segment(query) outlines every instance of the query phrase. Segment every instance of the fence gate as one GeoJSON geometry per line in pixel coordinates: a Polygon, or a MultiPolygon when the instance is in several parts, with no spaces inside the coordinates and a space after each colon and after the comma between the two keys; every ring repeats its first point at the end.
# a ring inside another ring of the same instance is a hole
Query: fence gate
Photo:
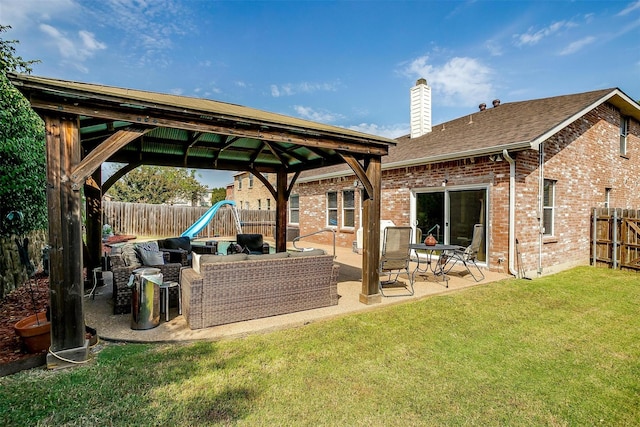
{"type": "Polygon", "coordinates": [[[607,208],[594,208],[592,212],[592,265],[605,265],[610,268],[617,269],[632,269],[640,272],[640,210],[635,210],[607,208]]]}

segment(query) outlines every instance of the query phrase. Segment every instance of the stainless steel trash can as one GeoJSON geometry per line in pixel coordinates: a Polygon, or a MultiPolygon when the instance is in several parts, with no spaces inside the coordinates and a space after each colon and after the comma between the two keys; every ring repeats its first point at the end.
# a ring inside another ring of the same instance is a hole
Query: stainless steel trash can
{"type": "Polygon", "coordinates": [[[160,287],[163,276],[159,268],[150,268],[146,267],[134,270],[130,277],[128,285],[132,288],[132,307],[131,329],[137,330],[141,330],[154,328],[159,325],[160,319],[160,287]]]}

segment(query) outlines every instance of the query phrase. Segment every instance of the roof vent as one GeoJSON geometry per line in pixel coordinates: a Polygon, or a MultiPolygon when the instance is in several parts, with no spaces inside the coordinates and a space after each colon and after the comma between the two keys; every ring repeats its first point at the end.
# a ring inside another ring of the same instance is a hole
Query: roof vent
{"type": "Polygon", "coordinates": [[[499,99],[494,99],[492,102],[492,104],[494,108],[499,106],[501,102],[499,99]]]}
{"type": "Polygon", "coordinates": [[[486,109],[486,105],[485,103],[481,103],[480,105],[479,103],[479,110],[481,111],[485,111],[486,109]]]}

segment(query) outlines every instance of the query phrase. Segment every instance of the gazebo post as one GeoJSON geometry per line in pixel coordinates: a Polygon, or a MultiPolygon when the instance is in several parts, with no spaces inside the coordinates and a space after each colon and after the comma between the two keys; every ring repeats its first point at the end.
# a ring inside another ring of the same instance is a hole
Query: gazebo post
{"type": "Polygon", "coordinates": [[[362,270],[363,277],[362,282],[362,291],[359,297],[360,302],[367,304],[381,303],[381,295],[379,291],[379,279],[380,235],[381,183],[381,157],[377,157],[372,157],[365,161],[365,168],[367,177],[372,187],[372,194],[366,194],[363,203],[363,247],[362,270]]]}
{"type": "Polygon", "coordinates": [[[101,175],[101,168],[99,167],[85,183],[84,187],[84,191],[86,202],[86,238],[87,250],[89,257],[85,262],[88,275],[93,269],[101,266],[102,252],[102,204],[101,175]]]}
{"type": "Polygon", "coordinates": [[[78,116],[65,117],[45,115],[47,166],[47,194],[49,223],[50,267],[51,346],[47,358],[47,365],[49,369],[71,366],[75,362],[82,362],[88,360],[88,342],[85,338],[84,310],[83,303],[84,292],[82,256],[81,203],[80,187],[74,183],[71,174],[72,169],[80,160],[80,140],[78,116]]]}
{"type": "Polygon", "coordinates": [[[288,175],[286,169],[282,168],[277,171],[277,180],[276,184],[277,188],[276,209],[276,230],[275,234],[276,252],[286,252],[286,239],[287,217],[287,201],[288,197],[287,186],[287,177],[288,175]]]}

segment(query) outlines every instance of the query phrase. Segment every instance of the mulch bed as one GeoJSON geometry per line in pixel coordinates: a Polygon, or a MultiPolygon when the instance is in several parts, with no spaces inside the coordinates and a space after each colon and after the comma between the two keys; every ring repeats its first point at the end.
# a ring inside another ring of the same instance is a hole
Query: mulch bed
{"type": "Polygon", "coordinates": [[[33,279],[26,283],[21,287],[13,291],[0,301],[0,364],[5,364],[23,359],[27,359],[34,356],[27,353],[22,349],[22,343],[14,328],[15,323],[24,318],[35,313],[36,311],[44,311],[49,302],[49,277],[41,273],[37,273],[33,279]],[[33,299],[31,290],[29,289],[33,289],[33,299]]]}

